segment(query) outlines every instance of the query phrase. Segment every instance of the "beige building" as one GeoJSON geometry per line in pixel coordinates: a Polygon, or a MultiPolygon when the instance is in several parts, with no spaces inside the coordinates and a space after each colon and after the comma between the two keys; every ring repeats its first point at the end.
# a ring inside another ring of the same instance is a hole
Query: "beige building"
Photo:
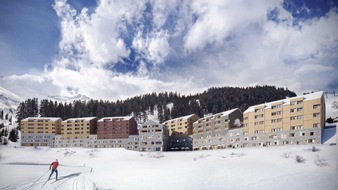
{"type": "Polygon", "coordinates": [[[165,122],[164,124],[169,131],[169,140],[167,149],[168,151],[173,150],[173,151],[182,150],[192,150],[192,145],[193,139],[192,141],[193,127],[193,123],[198,120],[198,116],[194,114],[189,115],[178,118],[172,119],[165,122]]]}
{"type": "Polygon", "coordinates": [[[181,136],[192,135],[193,133],[193,123],[198,120],[198,116],[194,114],[189,115],[185,116],[182,117],[169,120],[164,123],[167,128],[168,128],[169,132],[169,136],[181,136]]]}
{"type": "Polygon", "coordinates": [[[66,120],[62,122],[61,133],[61,137],[63,140],[76,139],[89,139],[90,134],[96,134],[97,128],[97,120],[99,120],[95,117],[85,117],[83,118],[71,118],[66,120]]]}
{"type": "Polygon", "coordinates": [[[22,120],[21,121],[21,142],[22,146],[48,146],[53,147],[54,145],[54,141],[55,135],[60,134],[61,132],[61,125],[62,119],[58,117],[29,117],[22,120]]]}
{"type": "Polygon", "coordinates": [[[230,130],[241,128],[241,124],[243,117],[242,112],[238,108],[234,109],[212,115],[212,114],[207,115],[203,118],[198,119],[198,121],[194,122],[193,127],[193,138],[194,140],[193,145],[193,149],[196,150],[220,149],[226,148],[226,146],[231,145],[230,140],[227,141],[227,136],[232,135],[232,131],[230,134],[230,130]]]}
{"type": "Polygon", "coordinates": [[[321,135],[325,122],[325,107],[324,92],[317,92],[309,94],[281,100],[254,106],[249,107],[244,113],[244,119],[243,136],[250,136],[244,146],[263,146],[283,144],[293,144],[316,143],[321,143],[321,135]]]}

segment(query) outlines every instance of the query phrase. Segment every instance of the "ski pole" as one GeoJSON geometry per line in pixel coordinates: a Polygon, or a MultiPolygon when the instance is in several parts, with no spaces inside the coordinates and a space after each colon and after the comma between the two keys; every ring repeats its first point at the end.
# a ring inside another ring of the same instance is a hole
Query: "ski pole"
{"type": "Polygon", "coordinates": [[[36,180],[33,184],[28,187],[28,190],[30,188],[40,180],[45,174],[49,172],[49,170],[47,170],[43,175],[36,180]]]}

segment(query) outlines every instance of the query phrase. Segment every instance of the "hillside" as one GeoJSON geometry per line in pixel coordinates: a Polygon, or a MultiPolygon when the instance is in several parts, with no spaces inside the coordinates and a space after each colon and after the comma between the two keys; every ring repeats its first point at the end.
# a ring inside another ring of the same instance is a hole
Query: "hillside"
{"type": "Polygon", "coordinates": [[[181,95],[176,92],[153,93],[137,96],[123,100],[112,101],[94,100],[93,99],[86,101],[77,100],[70,103],[56,102],[47,99],[39,100],[35,98],[26,100],[20,104],[18,111],[19,119],[40,115],[43,117],[60,117],[64,119],[76,117],[82,117],[95,116],[100,118],[104,117],[119,116],[133,115],[139,122],[143,122],[147,120],[149,115],[153,115],[157,110],[157,118],[160,123],[170,119],[180,117],[186,115],[195,114],[202,118],[204,114],[213,113],[217,113],[235,108],[238,108],[243,111],[250,106],[263,103],[296,96],[294,92],[285,89],[272,86],[257,86],[248,88],[230,87],[211,88],[201,93],[193,95],[181,95]]]}

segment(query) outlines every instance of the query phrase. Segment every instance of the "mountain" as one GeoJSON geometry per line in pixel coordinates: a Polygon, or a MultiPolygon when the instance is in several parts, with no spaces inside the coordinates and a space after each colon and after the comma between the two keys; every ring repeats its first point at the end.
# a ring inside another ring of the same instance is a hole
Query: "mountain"
{"type": "Polygon", "coordinates": [[[54,100],[60,102],[65,102],[70,103],[76,100],[85,101],[90,100],[90,98],[89,97],[84,95],[79,94],[72,97],[66,96],[48,96],[47,100],[48,99],[54,100]]]}
{"type": "Polygon", "coordinates": [[[4,88],[0,86],[0,109],[3,108],[1,109],[7,108],[11,109],[16,109],[19,104],[23,101],[24,101],[24,99],[15,94],[4,88]]]}

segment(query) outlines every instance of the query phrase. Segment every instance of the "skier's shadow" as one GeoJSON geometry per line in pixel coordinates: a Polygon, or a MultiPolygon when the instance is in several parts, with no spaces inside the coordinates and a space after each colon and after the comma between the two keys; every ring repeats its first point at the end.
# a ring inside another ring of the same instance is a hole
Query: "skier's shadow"
{"type": "Polygon", "coordinates": [[[64,176],[60,176],[58,179],[58,181],[71,178],[79,176],[81,173],[79,172],[80,173],[75,173],[64,176]]]}

